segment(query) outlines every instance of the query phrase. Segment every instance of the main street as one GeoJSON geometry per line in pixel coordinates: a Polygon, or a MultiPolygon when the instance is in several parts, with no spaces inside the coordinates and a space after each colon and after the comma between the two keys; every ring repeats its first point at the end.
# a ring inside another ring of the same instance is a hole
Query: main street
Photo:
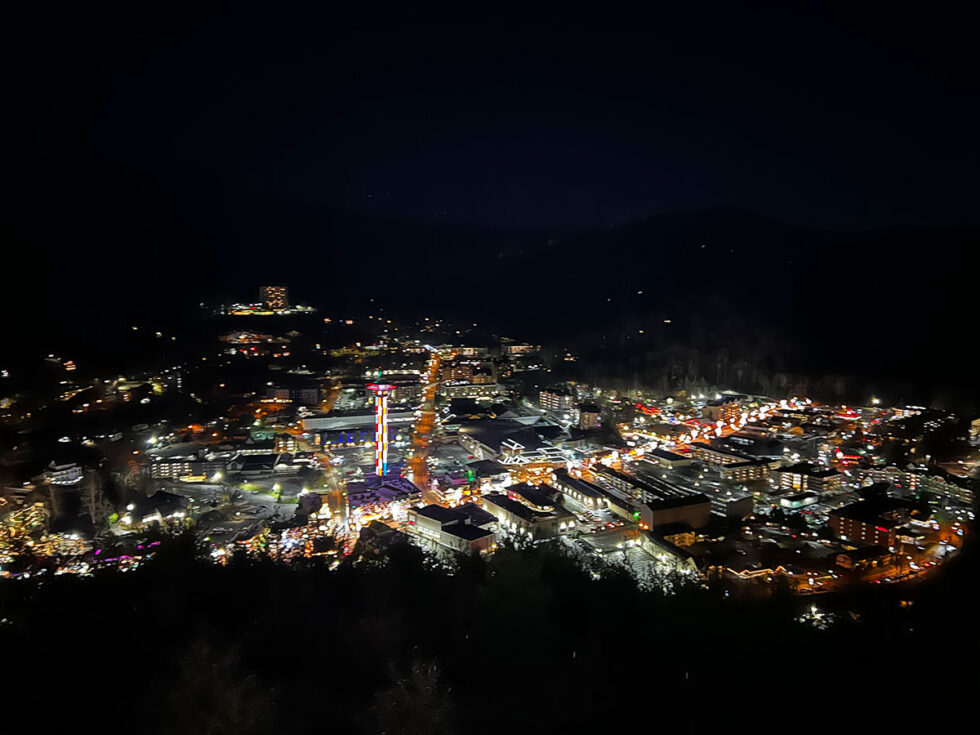
{"type": "Polygon", "coordinates": [[[432,433],[436,424],[435,401],[439,380],[440,358],[434,350],[431,354],[423,380],[423,394],[417,420],[413,426],[411,455],[408,459],[409,477],[415,485],[421,489],[423,499],[427,504],[440,503],[440,498],[431,489],[427,462],[432,433]]]}

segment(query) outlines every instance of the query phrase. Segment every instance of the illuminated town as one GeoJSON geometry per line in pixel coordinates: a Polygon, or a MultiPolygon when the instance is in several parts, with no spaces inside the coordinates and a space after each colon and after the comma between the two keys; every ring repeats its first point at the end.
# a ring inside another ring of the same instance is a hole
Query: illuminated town
{"type": "Polygon", "coordinates": [[[980,376],[975,346],[980,343],[980,77],[975,26],[966,3],[445,3],[50,2],[7,8],[8,76],[0,366],[0,733],[146,735],[724,735],[903,735],[971,733],[980,647],[973,596],[980,574],[980,376]]]}
{"type": "MultiPolygon", "coordinates": [[[[163,538],[190,531],[219,565],[239,552],[280,561],[324,556],[332,567],[405,542],[436,558],[493,553],[502,546],[546,544],[559,547],[586,566],[598,559],[629,568],[639,584],[719,583],[735,595],[770,595],[776,586],[811,597],[852,585],[895,584],[933,575],[959,552],[972,527],[980,438],[980,420],[919,406],[888,406],[872,395],[861,405],[828,405],[801,395],[752,396],[717,385],[663,392],[611,390],[575,374],[582,364],[516,338],[482,333],[475,325],[461,330],[434,317],[404,324],[373,314],[362,320],[302,313],[309,334],[277,337],[233,330],[219,335],[197,360],[138,375],[94,376],[70,359],[50,357],[48,392],[38,401],[14,394],[4,397],[3,421],[29,437],[6,449],[7,484],[3,488],[0,574],[13,578],[45,574],[91,574],[102,568],[133,570],[156,552],[163,538]],[[30,439],[31,428],[57,414],[57,441],[47,447],[30,439]],[[187,423],[164,418],[175,399],[195,402],[187,423]],[[345,329],[371,335],[349,343],[345,329]],[[564,366],[560,381],[548,364],[564,366]]],[[[264,287],[270,333],[290,311],[283,288],[264,287]]],[[[250,322],[251,313],[226,312],[250,322]]]]}

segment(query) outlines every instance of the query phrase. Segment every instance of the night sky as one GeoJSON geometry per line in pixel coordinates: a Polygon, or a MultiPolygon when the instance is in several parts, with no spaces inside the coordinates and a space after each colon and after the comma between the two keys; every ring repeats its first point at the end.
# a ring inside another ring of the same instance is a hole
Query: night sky
{"type": "Polygon", "coordinates": [[[413,221],[439,220],[500,228],[569,228],[602,226],[675,210],[733,205],[788,221],[832,226],[945,225],[979,222],[975,131],[980,128],[980,102],[964,17],[927,9],[904,14],[893,5],[855,10],[781,10],[776,5],[688,4],[629,11],[608,6],[581,15],[559,5],[540,13],[492,5],[481,11],[422,12],[373,4],[359,12],[331,4],[165,4],[99,3],[35,8],[10,30],[24,43],[18,74],[26,100],[16,108],[28,124],[23,146],[28,168],[44,187],[55,177],[79,188],[84,166],[150,181],[176,210],[195,209],[214,197],[259,196],[413,221]]]}
{"type": "MultiPolygon", "coordinates": [[[[31,308],[9,319],[8,340],[26,336],[46,352],[70,336],[78,347],[101,334],[96,324],[148,318],[227,299],[254,299],[262,282],[288,282],[296,299],[333,313],[357,313],[383,304],[392,314],[434,313],[470,321],[495,319],[506,331],[606,345],[649,318],[689,316],[691,340],[704,323],[734,343],[751,344],[718,319],[738,316],[740,334],[762,334],[805,368],[879,374],[890,369],[948,381],[949,367],[933,357],[948,354],[965,338],[975,284],[967,264],[980,225],[977,132],[980,127],[980,84],[970,23],[950,5],[903,10],[894,4],[806,4],[793,11],[774,4],[595,5],[580,13],[567,4],[532,10],[499,4],[421,10],[401,4],[138,3],[22,5],[11,13],[10,118],[15,126],[5,233],[8,301],[31,308]],[[880,344],[901,345],[912,339],[919,362],[881,360],[880,344]],[[860,287],[872,300],[842,299],[860,287]]],[[[673,333],[640,349],[657,351],[684,339],[673,333]]]]}

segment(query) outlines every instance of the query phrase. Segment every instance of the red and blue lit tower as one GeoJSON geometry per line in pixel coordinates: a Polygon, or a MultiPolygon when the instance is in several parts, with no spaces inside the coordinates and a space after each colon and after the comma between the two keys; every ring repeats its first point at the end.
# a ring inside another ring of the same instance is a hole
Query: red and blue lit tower
{"type": "Polygon", "coordinates": [[[366,385],[367,390],[375,393],[376,463],[376,475],[381,476],[387,475],[389,434],[388,429],[388,398],[391,391],[395,389],[395,385],[377,383],[366,385]]]}

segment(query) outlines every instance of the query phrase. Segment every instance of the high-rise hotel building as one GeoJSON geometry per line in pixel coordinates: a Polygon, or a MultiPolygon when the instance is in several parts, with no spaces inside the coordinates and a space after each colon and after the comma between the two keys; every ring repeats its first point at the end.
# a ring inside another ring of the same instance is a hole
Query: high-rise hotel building
{"type": "Polygon", "coordinates": [[[260,297],[262,302],[268,309],[276,311],[285,310],[288,306],[288,291],[286,286],[263,286],[260,290],[260,297]]]}

